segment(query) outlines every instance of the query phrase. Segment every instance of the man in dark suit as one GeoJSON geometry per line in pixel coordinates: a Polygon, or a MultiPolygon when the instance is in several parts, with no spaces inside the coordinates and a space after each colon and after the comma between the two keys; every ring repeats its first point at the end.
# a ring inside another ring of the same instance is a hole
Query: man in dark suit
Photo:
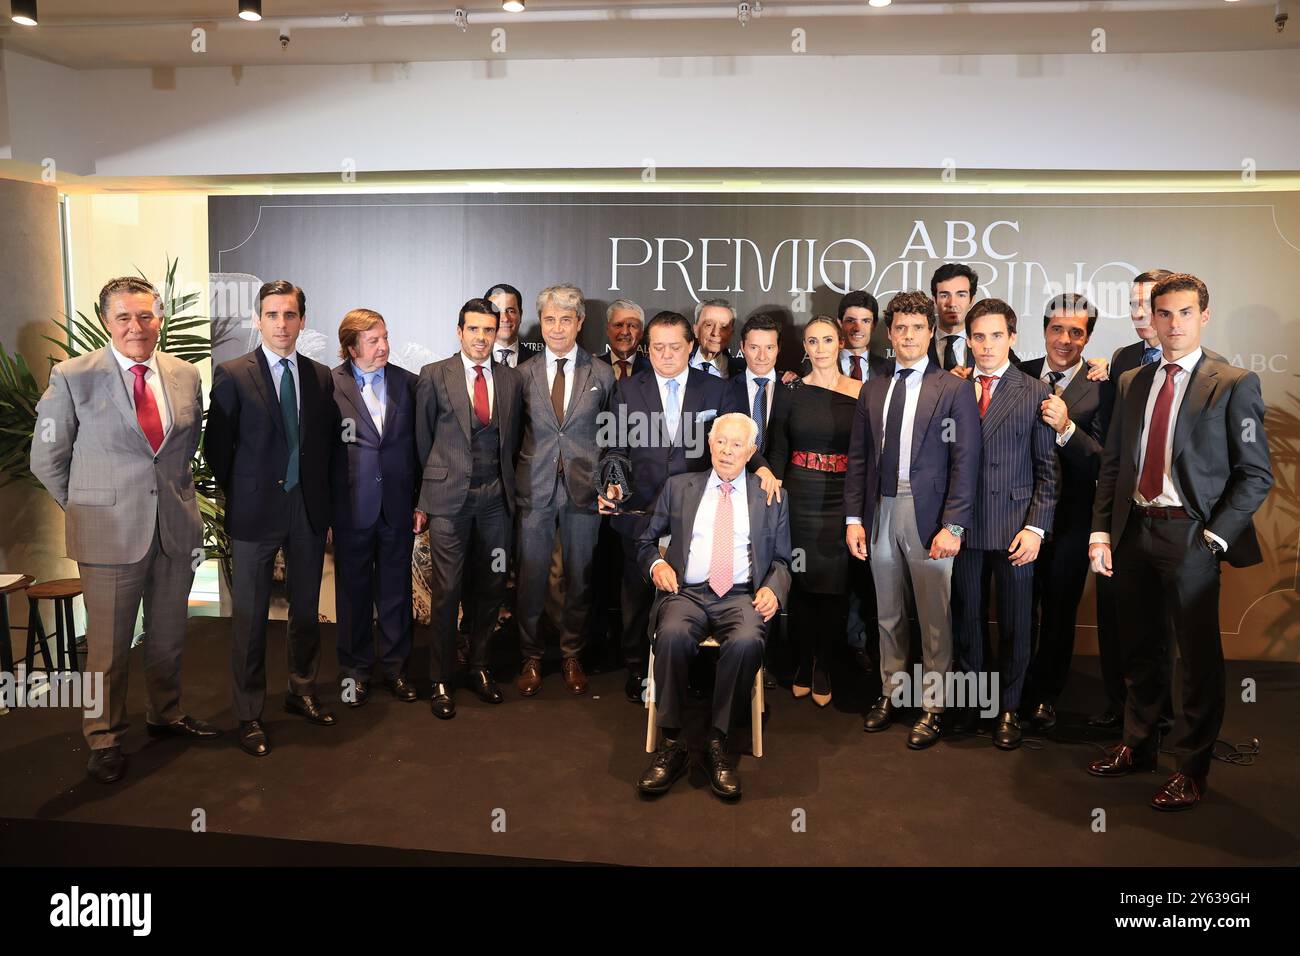
{"type": "MultiPolygon", "coordinates": [[[[630,473],[624,476],[631,488],[626,496],[621,486],[609,484],[600,507],[603,513],[614,515],[610,525],[620,534],[624,547],[622,602],[623,626],[623,659],[629,675],[624,690],[629,701],[641,703],[648,651],[647,619],[653,595],[639,561],[637,539],[649,520],[649,511],[668,477],[685,472],[707,470],[710,460],[705,447],[708,429],[719,414],[743,409],[733,407],[724,379],[688,366],[693,332],[684,315],[663,311],[649,321],[646,332],[652,369],[617,383],[607,419],[611,427],[601,431],[602,458],[630,464],[630,473]]],[[[773,494],[777,484],[769,468],[760,469],[764,491],[773,494]]]]}
{"type": "Polygon", "coordinates": [[[1068,678],[1075,637],[1076,615],[1087,577],[1087,546],[1096,481],[1105,435],[1103,427],[1114,392],[1109,383],[1096,383],[1087,378],[1083,353],[1097,322],[1097,310],[1082,295],[1067,293],[1050,300],[1044,312],[1045,358],[1026,361],[1020,371],[1045,383],[1050,391],[1039,407],[1042,420],[1055,431],[1055,446],[1061,469],[1061,485],[1052,529],[1034,566],[1035,641],[1023,698],[1034,705],[1031,720],[1035,731],[1048,732],[1056,725],[1055,705],[1068,678]]]}
{"type": "Polygon", "coordinates": [[[695,322],[693,330],[696,346],[690,357],[689,366],[698,369],[716,377],[729,378],[742,373],[745,367],[744,359],[739,355],[731,353],[729,347],[735,329],[735,313],[727,299],[716,298],[700,301],[695,308],[695,322]]]}
{"type": "Polygon", "coordinates": [[[859,381],[867,381],[874,377],[888,376],[891,372],[893,362],[870,352],[870,343],[877,319],[880,314],[878,300],[871,294],[861,289],[842,295],[838,307],[838,316],[844,339],[840,356],[840,365],[842,374],[859,381]]]}
{"type": "Polygon", "coordinates": [[[415,534],[423,531],[427,518],[414,510],[419,476],[415,442],[415,375],[389,362],[387,326],[380,313],[357,308],[345,315],[339,330],[341,364],[333,370],[333,395],[341,417],[333,464],[333,531],[338,617],[337,642],[343,701],[357,707],[367,702],[377,658],[384,683],[400,701],[413,702],[418,695],[404,674],[413,636],[411,556],[415,534]],[[372,620],[378,619],[378,651],[372,620]]]}
{"type": "Polygon", "coordinates": [[[711,789],[726,800],[741,797],[741,782],[725,751],[735,702],[744,699],[761,665],[767,625],[786,602],[790,586],[791,549],[787,503],[783,500],[769,507],[753,476],[746,475],[746,465],[756,448],[757,424],[742,412],[720,416],[708,437],[712,469],[673,476],[663,486],[651,516],[638,534],[639,562],[658,592],[651,619],[655,622],[654,692],[661,740],[653,760],[638,782],[640,792],[662,794],[688,768],[689,754],[681,735],[690,661],[698,652],[700,642],[712,633],[720,645],[708,748],[711,789]],[[660,556],[659,539],[667,533],[672,537],[665,556],[660,556]]]}
{"type": "MultiPolygon", "coordinates": [[[[1030,654],[1034,567],[1046,531],[1051,527],[1059,489],[1059,468],[1051,428],[1040,418],[1040,407],[1051,393],[1047,385],[1013,367],[1009,356],[1016,337],[1017,318],[1010,305],[991,297],[978,302],[966,313],[967,337],[975,362],[974,389],[977,399],[982,443],[977,491],[971,525],[955,562],[953,578],[953,614],[957,637],[957,670],[978,677],[984,674],[984,571],[988,565],[998,598],[999,716],[993,739],[996,746],[1007,751],[1020,746],[1022,739],[1018,711],[1030,654]]],[[[976,710],[968,700],[962,710],[962,723],[969,727],[976,710]]]]}
{"type": "MultiPolygon", "coordinates": [[[[853,557],[870,561],[877,599],[883,695],[874,703],[863,722],[866,732],[882,731],[891,724],[907,674],[909,644],[907,594],[913,595],[919,622],[925,671],[943,677],[951,667],[952,647],[950,595],[953,562],[972,519],[980,459],[979,414],[971,387],[930,362],[927,355],[936,322],[934,302],[922,292],[900,292],[892,298],[885,314],[887,332],[897,360],[892,376],[871,380],[862,388],[855,415],[845,486],[846,542],[853,557]]],[[[909,733],[908,746],[918,750],[936,743],[942,731],[943,702],[930,699],[920,702],[925,712],[909,733]]]]}
{"type": "Polygon", "coordinates": [[[1152,798],[1157,810],[1192,809],[1202,796],[1227,701],[1219,616],[1220,560],[1241,568],[1262,561],[1252,519],[1273,484],[1259,378],[1201,347],[1201,332],[1210,319],[1208,289],[1198,277],[1177,273],[1158,282],[1151,293],[1152,321],[1162,346],[1161,361],[1128,372],[1122,377],[1099,477],[1089,555],[1094,571],[1114,578],[1117,601],[1124,611],[1119,620],[1127,692],[1123,741],[1088,768],[1096,776],[1117,776],[1155,765],[1159,753],[1164,641],[1176,639],[1183,663],[1183,712],[1189,731],[1177,744],[1178,770],[1152,798]]]}
{"type": "Polygon", "coordinates": [[[496,308],[500,319],[496,340],[492,347],[492,363],[515,368],[537,355],[541,347],[536,342],[525,342],[520,339],[519,332],[522,316],[522,296],[518,289],[508,283],[500,283],[491,287],[483,297],[496,308]]]}
{"type": "MultiPolygon", "coordinates": [[[[1101,729],[1121,730],[1126,696],[1117,621],[1118,613],[1112,580],[1098,575],[1096,583],[1099,659],[1107,706],[1088,720],[1088,725],[1101,729]]],[[[1141,273],[1133,279],[1130,302],[1131,320],[1140,340],[1116,350],[1110,364],[1110,382],[1102,427],[1103,437],[1108,430],[1114,405],[1115,385],[1125,372],[1158,361],[1161,353],[1159,340],[1150,320],[1150,294],[1155,284],[1174,273],[1164,269],[1155,269],[1141,273]]],[[[1165,656],[1166,665],[1162,672],[1166,689],[1161,720],[1163,733],[1172,729],[1174,719],[1171,690],[1176,656],[1176,645],[1171,641],[1167,646],[1165,656]]]]}
{"type": "Polygon", "coordinates": [[[756,457],[765,462],[769,439],[768,424],[774,413],[784,408],[791,400],[790,389],[782,386],[780,376],[773,370],[778,357],[780,327],[776,319],[767,314],[756,314],[746,321],[741,333],[742,353],[745,363],[744,373],[731,376],[727,382],[731,408],[744,411],[758,426],[756,457]]]}
{"type": "MultiPolygon", "coordinates": [[[[945,263],[936,270],[930,280],[931,295],[935,300],[937,315],[937,329],[928,351],[929,363],[968,379],[974,366],[974,357],[968,342],[965,325],[965,316],[974,303],[978,287],[978,276],[972,268],[963,263],[945,263]]],[[[1011,364],[1018,366],[1020,361],[1013,349],[1010,354],[1011,364]]]]}
{"type": "Polygon", "coordinates": [[[462,350],[450,358],[426,365],[420,371],[416,395],[417,456],[424,466],[417,510],[428,515],[432,559],[431,642],[432,713],[441,720],[455,717],[452,681],[456,668],[456,615],[465,582],[473,578],[474,586],[463,613],[470,616],[470,683],[482,701],[499,704],[503,699],[489,669],[490,640],[505,593],[516,499],[515,475],[522,425],[522,388],[518,371],[490,360],[497,337],[498,312],[490,301],[472,298],[460,308],[457,332],[462,350]]]}
{"type": "Polygon", "coordinates": [[[240,746],[255,757],[269,753],[270,743],[261,721],[265,695],[265,652],[267,617],[276,553],[284,548],[289,606],[288,637],[290,670],[285,709],[319,725],[334,725],[335,716],[322,707],[315,693],[320,654],[318,607],[326,534],[331,524],[330,461],[339,421],[330,369],[297,353],[295,344],[305,324],[305,294],[290,282],[281,279],[262,285],[256,301],[256,321],[263,343],[251,353],[219,365],[214,372],[204,451],[225,500],[225,526],[232,540],[233,606],[232,665],[235,713],[240,723],[240,746]]]}
{"type": "Polygon", "coordinates": [[[597,472],[598,432],[614,393],[614,372],[576,344],[585,316],[585,301],[580,289],[566,284],[544,289],[538,296],[539,319],[546,349],[543,357],[521,370],[524,417],[523,445],[518,460],[516,485],[520,515],[519,568],[516,603],[523,660],[517,686],[523,696],[534,696],[542,686],[541,661],[545,648],[539,631],[554,541],[559,534],[565,585],[560,626],[563,676],[567,690],[576,695],[585,694],[588,682],[579,657],[585,646],[586,620],[592,597],[592,564],[596,551],[601,519],[596,510],[599,480],[597,472]]]}
{"type": "Polygon", "coordinates": [[[612,366],[617,381],[651,368],[649,359],[643,348],[644,312],[641,306],[629,299],[621,298],[610,303],[606,311],[606,333],[608,344],[605,352],[596,357],[612,366]]]}

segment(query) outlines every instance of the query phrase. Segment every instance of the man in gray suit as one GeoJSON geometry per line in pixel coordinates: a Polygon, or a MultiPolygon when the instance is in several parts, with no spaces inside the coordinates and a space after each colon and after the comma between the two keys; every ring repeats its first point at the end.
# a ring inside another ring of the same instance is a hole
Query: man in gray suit
{"type": "Polygon", "coordinates": [[[735,702],[753,683],[762,662],[768,623],[787,602],[791,580],[791,546],[787,498],[769,504],[756,476],[746,474],[746,465],[757,449],[758,425],[747,414],[735,411],[718,417],[708,437],[712,469],[669,476],[637,541],[639,565],[658,591],[649,617],[654,638],[654,679],[661,743],[637,785],[640,793],[663,794],[688,767],[689,755],[681,734],[690,660],[698,654],[699,644],[711,633],[721,646],[714,688],[708,762],[712,790],[727,800],[741,797],[741,784],[725,748],[735,702]],[[665,534],[672,536],[665,555],[661,556],[658,540],[665,534]]]}
{"type": "Polygon", "coordinates": [[[200,375],[191,364],[156,350],[162,313],[156,290],[142,279],[128,277],[111,280],[100,292],[99,305],[111,345],[53,366],[47,390],[39,402],[30,468],[66,512],[66,555],[78,563],[88,618],[86,672],[104,674],[103,707],[98,716],[85,715],[82,730],[91,752],[87,773],[103,784],[120,780],[127,767],[120,743],[129,725],[126,719],[128,656],[139,606],[144,599],[147,724],[151,737],[216,738],[218,729],[186,715],[181,706],[181,665],[189,590],[202,553],[202,523],[196,499],[191,464],[203,429],[200,375]]]}
{"type": "Polygon", "coordinates": [[[587,680],[579,660],[586,638],[586,619],[592,595],[592,564],[598,541],[601,517],[596,511],[598,434],[601,414],[608,409],[616,380],[611,366],[593,361],[591,355],[576,344],[586,314],[582,290],[568,284],[543,289],[537,300],[541,330],[546,346],[542,361],[528,362],[521,371],[525,425],[515,481],[521,522],[516,604],[523,661],[517,686],[521,694],[532,697],[540,688],[544,644],[537,632],[544,605],[553,542],[559,530],[565,582],[560,638],[565,686],[575,696],[587,692],[587,680]]]}
{"type": "Polygon", "coordinates": [[[442,720],[456,716],[451,683],[456,669],[456,614],[464,583],[471,579],[476,583],[463,611],[470,619],[470,674],[472,686],[482,701],[496,704],[503,699],[489,669],[489,642],[504,598],[515,500],[515,474],[522,420],[522,393],[518,371],[490,360],[498,328],[498,311],[490,301],[473,298],[460,309],[457,334],[462,348],[455,356],[423,367],[418,378],[416,404],[416,441],[423,472],[417,510],[427,515],[432,557],[431,653],[432,713],[442,720]]]}

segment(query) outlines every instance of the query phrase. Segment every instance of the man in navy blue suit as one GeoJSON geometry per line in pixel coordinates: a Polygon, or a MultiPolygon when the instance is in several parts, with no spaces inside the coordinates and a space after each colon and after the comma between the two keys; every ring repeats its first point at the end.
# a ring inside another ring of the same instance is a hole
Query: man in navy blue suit
{"type": "MultiPolygon", "coordinates": [[[[1051,393],[1047,385],[1012,366],[1010,354],[1016,338],[1017,318],[1011,307],[999,299],[978,301],[966,314],[967,337],[974,359],[973,387],[977,397],[982,444],[972,524],[955,561],[953,579],[953,615],[956,633],[957,670],[981,676],[984,670],[983,570],[989,564],[997,591],[999,667],[999,719],[994,735],[995,746],[1009,751],[1023,742],[1018,711],[1030,654],[1034,566],[1047,531],[1052,528],[1060,475],[1053,430],[1040,416],[1040,409],[1051,393]]],[[[969,728],[974,710],[969,701],[962,711],[963,723],[969,728]]]]}
{"type": "Polygon", "coordinates": [[[644,311],[637,303],[625,298],[621,298],[609,303],[606,312],[606,335],[608,342],[607,350],[595,357],[611,365],[618,381],[651,368],[648,357],[642,346],[645,322],[644,311]]]}
{"type": "Polygon", "coordinates": [[[389,363],[389,346],[385,320],[378,312],[355,308],[344,317],[339,329],[340,354],[344,361],[331,372],[341,425],[332,460],[333,528],[338,619],[337,642],[343,701],[357,708],[367,702],[376,663],[382,672],[382,680],[399,700],[413,702],[418,695],[404,674],[413,636],[411,554],[415,534],[423,530],[427,517],[415,510],[419,469],[416,452],[414,405],[416,375],[389,363]],[[378,622],[378,647],[371,623],[375,616],[378,622]]]}
{"type": "Polygon", "coordinates": [[[693,331],[696,344],[688,365],[716,377],[728,378],[743,373],[745,366],[744,357],[728,351],[735,327],[735,311],[726,299],[717,298],[700,301],[695,308],[695,325],[693,331]]]}
{"type": "MultiPolygon", "coordinates": [[[[614,515],[609,524],[620,534],[624,547],[624,569],[622,593],[623,658],[628,674],[625,690],[628,700],[640,703],[648,658],[648,615],[654,591],[639,558],[638,537],[648,523],[650,510],[669,476],[708,469],[711,463],[706,442],[712,421],[724,412],[745,410],[733,405],[725,379],[688,366],[694,334],[684,315],[663,311],[649,321],[646,332],[652,369],[619,381],[598,440],[602,447],[602,459],[626,460],[630,465],[627,495],[619,485],[608,484],[600,506],[601,513],[614,515]]],[[[771,470],[762,466],[756,473],[770,499],[777,486],[771,470]]]]}

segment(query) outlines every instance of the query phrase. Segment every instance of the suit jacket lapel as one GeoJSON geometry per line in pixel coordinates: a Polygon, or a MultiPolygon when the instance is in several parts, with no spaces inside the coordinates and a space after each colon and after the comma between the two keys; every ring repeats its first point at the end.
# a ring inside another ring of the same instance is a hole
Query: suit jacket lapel
{"type": "Polygon", "coordinates": [[[165,446],[168,440],[176,429],[179,411],[183,407],[187,397],[182,389],[178,373],[177,360],[173,361],[172,357],[161,352],[156,353],[159,372],[161,377],[171,417],[171,424],[164,435],[163,446],[165,446]]]}
{"type": "Polygon", "coordinates": [[[1124,425],[1130,436],[1130,450],[1135,474],[1141,461],[1142,434],[1146,405],[1158,365],[1152,362],[1149,366],[1141,367],[1133,379],[1128,400],[1124,410],[1124,425]]]}
{"type": "Polygon", "coordinates": [[[1171,457],[1176,460],[1187,443],[1188,436],[1204,410],[1217,384],[1218,372],[1209,361],[1207,356],[1203,355],[1194,368],[1182,403],[1177,413],[1171,457]]]}
{"type": "Polygon", "coordinates": [[[1088,367],[1086,362],[1079,367],[1069,384],[1060,396],[1066,404],[1068,409],[1073,410],[1078,403],[1089,393],[1091,384],[1087,378],[1088,367]]]}
{"type": "Polygon", "coordinates": [[[455,415],[461,427],[467,441],[472,441],[471,410],[466,384],[466,375],[463,363],[459,353],[443,367],[443,382],[455,415]]]}
{"type": "Polygon", "coordinates": [[[708,480],[713,471],[709,470],[693,474],[683,501],[683,524],[680,542],[675,536],[673,543],[679,548],[681,564],[681,573],[684,579],[694,526],[708,480]]]}
{"type": "Polygon", "coordinates": [[[584,396],[586,385],[591,373],[590,357],[576,347],[574,353],[572,387],[570,398],[565,413],[566,423],[573,415],[575,409],[584,396]]]}
{"type": "Polygon", "coordinates": [[[259,388],[269,416],[272,420],[275,428],[280,435],[284,438],[284,427],[281,410],[271,371],[261,347],[260,346],[249,355],[249,374],[253,377],[259,388]]]}
{"type": "Polygon", "coordinates": [[[372,432],[377,440],[381,437],[376,429],[369,409],[366,405],[357,386],[350,361],[333,370],[336,390],[340,391],[355,411],[354,419],[360,422],[372,432]]]}
{"type": "Polygon", "coordinates": [[[760,530],[766,517],[767,503],[759,482],[753,476],[747,475],[745,479],[747,492],[749,519],[749,533],[750,545],[749,550],[752,588],[756,591],[763,583],[757,563],[757,555],[755,542],[760,540],[760,530]]]}
{"type": "Polygon", "coordinates": [[[148,441],[140,426],[134,405],[133,396],[127,392],[121,368],[108,346],[103,349],[103,354],[100,365],[101,372],[105,379],[105,386],[130,428],[148,445],[148,441]]]}
{"type": "Polygon", "coordinates": [[[384,430],[380,438],[381,445],[386,442],[395,429],[389,427],[389,423],[395,422],[398,414],[398,403],[397,399],[398,385],[401,380],[400,375],[393,374],[394,366],[389,365],[385,373],[385,397],[384,430]]]}
{"type": "Polygon", "coordinates": [[[982,431],[984,437],[992,434],[1009,415],[1017,400],[1020,389],[1025,387],[1023,374],[1014,368],[1009,368],[995,387],[983,420],[982,431]]]}
{"type": "MultiPolygon", "coordinates": [[[[948,374],[940,370],[932,372],[927,371],[922,378],[915,416],[913,421],[911,459],[915,463],[918,459],[922,442],[929,423],[937,407],[941,386],[937,375],[948,374]]],[[[895,392],[902,385],[901,381],[895,384],[895,392]]],[[[927,368],[936,368],[932,365],[927,368]]]]}

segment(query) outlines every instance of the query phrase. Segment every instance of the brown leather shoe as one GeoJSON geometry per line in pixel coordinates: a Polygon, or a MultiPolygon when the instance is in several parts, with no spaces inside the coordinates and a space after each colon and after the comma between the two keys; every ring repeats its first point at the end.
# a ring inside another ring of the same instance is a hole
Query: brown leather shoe
{"type": "Polygon", "coordinates": [[[1163,811],[1177,811],[1191,809],[1198,803],[1205,789],[1205,778],[1196,779],[1180,771],[1175,773],[1153,797],[1151,804],[1153,808],[1163,811]]]}
{"type": "Polygon", "coordinates": [[[540,689],[542,681],[540,670],[541,664],[540,658],[527,658],[523,662],[520,674],[516,682],[517,688],[522,695],[527,697],[535,695],[540,689]]]}
{"type": "Polygon", "coordinates": [[[562,670],[566,687],[573,695],[581,695],[586,693],[588,685],[586,676],[577,658],[567,658],[563,661],[562,670]]]}
{"type": "Polygon", "coordinates": [[[1143,770],[1153,772],[1156,768],[1156,759],[1154,755],[1145,757],[1139,756],[1129,747],[1122,743],[1108,747],[1108,757],[1091,762],[1088,768],[1090,774],[1103,777],[1116,777],[1143,770]]]}

